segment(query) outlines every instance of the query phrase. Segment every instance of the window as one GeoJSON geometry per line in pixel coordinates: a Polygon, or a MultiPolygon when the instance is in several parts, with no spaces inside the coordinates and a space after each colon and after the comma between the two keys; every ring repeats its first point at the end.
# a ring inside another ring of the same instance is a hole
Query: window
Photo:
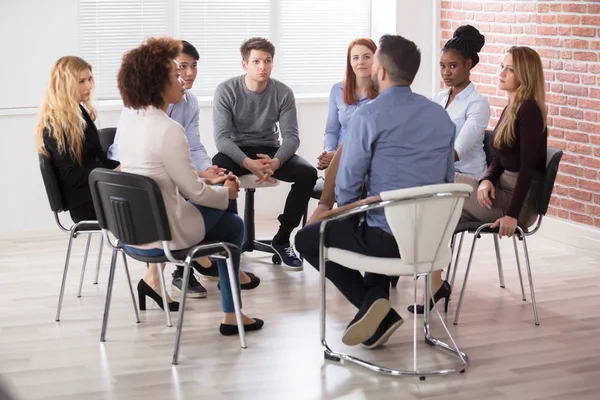
{"type": "Polygon", "coordinates": [[[370,36],[370,0],[126,0],[80,0],[79,17],[79,33],[80,55],[93,65],[96,82],[96,93],[99,99],[119,99],[116,77],[123,53],[139,44],[149,36],[169,35],[187,40],[198,49],[200,56],[197,79],[193,90],[199,95],[212,95],[217,84],[229,78],[243,73],[240,63],[239,47],[244,40],[253,36],[267,37],[276,45],[276,51],[273,77],[286,83],[297,93],[328,93],[332,84],[343,79],[347,46],[353,38],[370,36]]]}

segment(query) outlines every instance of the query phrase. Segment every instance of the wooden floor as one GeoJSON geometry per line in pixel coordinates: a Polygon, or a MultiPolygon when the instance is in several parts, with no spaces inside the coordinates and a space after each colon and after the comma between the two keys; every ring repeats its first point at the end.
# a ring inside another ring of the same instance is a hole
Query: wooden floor
{"type": "MultiPolygon", "coordinates": [[[[221,316],[219,292],[214,282],[206,283],[209,298],[188,301],[178,367],[170,366],[175,330],[164,325],[164,315],[156,305],[141,314],[141,323],[136,325],[123,269],[118,268],[106,344],[99,341],[110,254],[105,250],[99,284],[92,285],[98,239],[94,240],[81,299],[76,297],[85,239],[76,240],[60,323],[53,321],[68,237],[57,230],[0,239],[0,378],[22,399],[435,399],[599,399],[600,384],[600,255],[538,237],[530,237],[529,244],[541,325],[535,326],[530,302],[521,301],[512,243],[501,240],[507,289],[500,289],[491,237],[485,237],[478,245],[459,326],[451,325],[468,251],[463,249],[454,298],[446,320],[457,342],[472,360],[465,374],[421,380],[409,377],[395,378],[382,376],[353,365],[324,361],[319,341],[318,308],[319,304],[318,275],[308,264],[303,272],[286,272],[272,265],[269,256],[256,253],[243,256],[243,267],[257,274],[263,282],[256,290],[243,292],[244,311],[265,320],[264,330],[247,334],[248,349],[240,349],[238,337],[223,337],[217,332],[221,316]]],[[[341,345],[340,334],[355,312],[332,287],[328,286],[329,345],[393,367],[409,366],[412,359],[412,316],[405,309],[412,300],[412,280],[403,277],[391,300],[406,321],[386,346],[375,352],[341,345]]],[[[423,344],[420,358],[423,363],[443,366],[450,359],[423,344]]],[[[144,266],[133,261],[130,265],[134,284],[144,275],[144,266]]],[[[257,227],[266,237],[276,226],[272,223],[257,227]]],[[[438,337],[445,336],[435,319],[432,330],[438,337]]],[[[174,325],[178,315],[172,313],[174,325]]]]}

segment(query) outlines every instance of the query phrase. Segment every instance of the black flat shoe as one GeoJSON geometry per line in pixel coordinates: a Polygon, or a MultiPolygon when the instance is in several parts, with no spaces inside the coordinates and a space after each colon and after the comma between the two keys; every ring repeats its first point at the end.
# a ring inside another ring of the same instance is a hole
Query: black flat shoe
{"type": "MultiPolygon", "coordinates": [[[[137,286],[139,305],[141,311],[146,311],[146,296],[151,298],[157,303],[160,308],[164,310],[163,301],[162,297],[155,292],[143,279],[139,281],[137,286]]],[[[179,303],[174,301],[169,303],[169,311],[179,311],[179,303]]]]}
{"type": "MultiPolygon", "coordinates": [[[[219,329],[221,334],[224,336],[230,336],[239,334],[239,330],[237,325],[221,324],[219,329]]],[[[247,332],[259,330],[263,327],[264,321],[258,318],[254,318],[255,323],[249,324],[244,324],[244,331],[247,332]]]]}
{"type": "MultiPolygon", "coordinates": [[[[435,304],[430,298],[429,303],[429,310],[433,309],[434,305],[441,299],[445,299],[444,312],[448,312],[448,305],[452,289],[450,285],[447,281],[444,281],[442,285],[434,295],[435,304]]],[[[424,305],[417,305],[416,314],[424,314],[424,305]]],[[[407,308],[410,313],[415,313],[414,307],[415,306],[411,305],[407,308]]]]}
{"type": "MultiPolygon", "coordinates": [[[[260,282],[260,278],[259,278],[254,274],[253,273],[244,271],[249,278],[250,278],[250,282],[245,283],[240,285],[241,289],[244,290],[251,290],[259,286],[260,282]]],[[[220,281],[217,286],[220,291],[220,281]]]]}

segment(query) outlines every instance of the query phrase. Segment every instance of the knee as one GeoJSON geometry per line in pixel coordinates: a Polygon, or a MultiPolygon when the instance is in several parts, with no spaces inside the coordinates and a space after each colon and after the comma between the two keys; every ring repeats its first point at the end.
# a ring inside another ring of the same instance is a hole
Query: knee
{"type": "Polygon", "coordinates": [[[318,226],[321,224],[312,224],[305,227],[298,231],[295,237],[295,246],[299,253],[304,254],[308,254],[313,253],[317,251],[318,243],[318,226]]]}
{"type": "Polygon", "coordinates": [[[297,183],[304,184],[313,188],[316,183],[318,177],[317,171],[313,166],[309,165],[302,165],[297,172],[297,183]]]}

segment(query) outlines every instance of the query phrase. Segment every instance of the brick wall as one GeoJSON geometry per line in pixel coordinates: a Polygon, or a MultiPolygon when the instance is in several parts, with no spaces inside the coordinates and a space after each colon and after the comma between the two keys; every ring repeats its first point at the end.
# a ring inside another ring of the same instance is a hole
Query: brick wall
{"type": "Polygon", "coordinates": [[[486,44],[480,54],[481,61],[473,71],[472,79],[480,92],[488,97],[492,109],[490,127],[494,127],[506,102],[503,92],[497,89],[497,77],[501,60],[506,50],[513,45],[524,45],[532,47],[541,55],[545,71],[548,111],[549,145],[563,150],[564,154],[548,214],[579,223],[600,227],[600,0],[542,1],[516,0],[482,0],[476,1],[441,1],[441,12],[442,46],[458,26],[468,23],[478,28],[486,38],[486,44]]]}

